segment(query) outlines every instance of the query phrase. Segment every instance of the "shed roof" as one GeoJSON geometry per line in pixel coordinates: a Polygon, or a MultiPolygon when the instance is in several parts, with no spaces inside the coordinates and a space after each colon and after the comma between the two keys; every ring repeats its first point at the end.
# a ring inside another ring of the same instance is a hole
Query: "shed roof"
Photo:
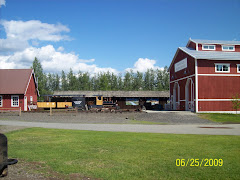
{"type": "Polygon", "coordinates": [[[231,52],[215,51],[197,51],[193,49],[186,47],[179,47],[179,49],[180,49],[188,54],[194,58],[199,59],[217,60],[240,60],[240,52],[231,52]]]}
{"type": "Polygon", "coordinates": [[[167,97],[168,99],[169,95],[169,91],[54,91],[53,96],[76,96],[76,95],[88,97],[102,96],[105,97],[167,97]]]}
{"type": "Polygon", "coordinates": [[[240,41],[231,41],[217,40],[205,40],[195,39],[191,39],[189,40],[196,43],[205,44],[218,44],[233,45],[240,45],[240,41]]]}
{"type": "Polygon", "coordinates": [[[25,94],[31,75],[33,72],[33,70],[31,69],[0,69],[0,94],[25,94]]]}

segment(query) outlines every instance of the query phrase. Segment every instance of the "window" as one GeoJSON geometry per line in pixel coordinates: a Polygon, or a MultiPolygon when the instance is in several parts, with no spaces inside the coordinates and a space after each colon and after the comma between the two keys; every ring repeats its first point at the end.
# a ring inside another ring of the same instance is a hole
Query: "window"
{"type": "Polygon", "coordinates": [[[216,48],[216,46],[214,45],[202,45],[202,50],[215,50],[216,48]]]}
{"type": "Polygon", "coordinates": [[[240,64],[237,64],[237,73],[240,73],[240,64]]]}
{"type": "Polygon", "coordinates": [[[235,46],[230,46],[222,45],[222,51],[235,51],[235,46]]]}
{"type": "Polygon", "coordinates": [[[230,72],[230,64],[215,64],[215,72],[230,72]]]}
{"type": "Polygon", "coordinates": [[[19,107],[19,96],[13,95],[15,96],[11,96],[11,107],[19,107]]]}
{"type": "Polygon", "coordinates": [[[0,97],[0,107],[4,106],[3,105],[3,99],[1,95],[0,97]]]}

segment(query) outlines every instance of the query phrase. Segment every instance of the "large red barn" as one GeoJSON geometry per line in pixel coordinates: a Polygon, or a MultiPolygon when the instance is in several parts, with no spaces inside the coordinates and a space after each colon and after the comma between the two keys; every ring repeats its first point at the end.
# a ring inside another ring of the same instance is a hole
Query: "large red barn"
{"type": "Polygon", "coordinates": [[[37,96],[39,95],[37,82],[35,76],[33,69],[0,69],[0,110],[8,110],[20,108],[25,111],[28,111],[32,105],[36,104],[37,100],[37,96]]]}
{"type": "Polygon", "coordinates": [[[171,110],[184,110],[198,112],[235,112],[232,105],[233,96],[240,93],[240,41],[230,41],[208,40],[198,40],[190,39],[188,42],[186,47],[179,47],[175,55],[169,68],[170,76],[170,88],[171,110]]]}

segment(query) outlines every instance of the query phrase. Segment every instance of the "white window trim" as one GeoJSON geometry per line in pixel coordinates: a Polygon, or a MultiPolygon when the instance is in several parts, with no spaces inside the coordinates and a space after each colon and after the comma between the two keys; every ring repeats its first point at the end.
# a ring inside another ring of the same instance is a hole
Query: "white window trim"
{"type": "Polygon", "coordinates": [[[215,63],[215,72],[218,73],[230,73],[230,64],[222,63],[215,63]],[[228,71],[217,71],[217,65],[224,65],[228,66],[228,71]]]}
{"type": "Polygon", "coordinates": [[[240,73],[239,69],[240,65],[240,64],[237,64],[237,73],[240,73]]]}
{"type": "Polygon", "coordinates": [[[0,107],[3,107],[3,97],[4,96],[0,95],[0,103],[1,101],[0,107]]]}
{"type": "Polygon", "coordinates": [[[19,107],[19,95],[12,95],[11,98],[11,107],[19,107]],[[13,105],[13,97],[18,97],[18,105],[13,105]]]}
{"type": "Polygon", "coordinates": [[[235,46],[233,45],[222,45],[222,50],[223,51],[235,51],[235,46]],[[223,48],[224,46],[229,47],[233,47],[233,50],[232,50],[226,49],[228,50],[224,49],[223,48]]]}
{"type": "Polygon", "coordinates": [[[204,50],[215,51],[216,49],[216,45],[206,44],[202,44],[202,50],[204,50]],[[214,46],[214,49],[207,49],[203,47],[206,46],[214,46]]]}

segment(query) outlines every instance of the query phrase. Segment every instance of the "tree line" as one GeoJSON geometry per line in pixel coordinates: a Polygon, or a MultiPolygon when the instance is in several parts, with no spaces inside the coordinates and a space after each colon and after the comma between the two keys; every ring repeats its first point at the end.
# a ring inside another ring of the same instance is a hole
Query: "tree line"
{"type": "Polygon", "coordinates": [[[38,80],[38,88],[40,92],[40,95],[52,94],[53,92],[58,90],[67,91],[73,91],[84,90],[95,91],[99,90],[106,91],[116,91],[120,90],[125,91],[158,91],[169,90],[169,74],[167,70],[167,65],[163,70],[157,69],[158,70],[148,69],[145,73],[139,72],[127,71],[124,75],[120,74],[117,75],[113,73],[109,72],[101,72],[97,74],[91,75],[87,72],[83,72],[79,71],[76,75],[73,72],[71,68],[67,74],[62,70],[61,74],[53,73],[49,73],[47,74],[43,72],[42,66],[39,60],[35,57],[32,67],[38,80]]]}

